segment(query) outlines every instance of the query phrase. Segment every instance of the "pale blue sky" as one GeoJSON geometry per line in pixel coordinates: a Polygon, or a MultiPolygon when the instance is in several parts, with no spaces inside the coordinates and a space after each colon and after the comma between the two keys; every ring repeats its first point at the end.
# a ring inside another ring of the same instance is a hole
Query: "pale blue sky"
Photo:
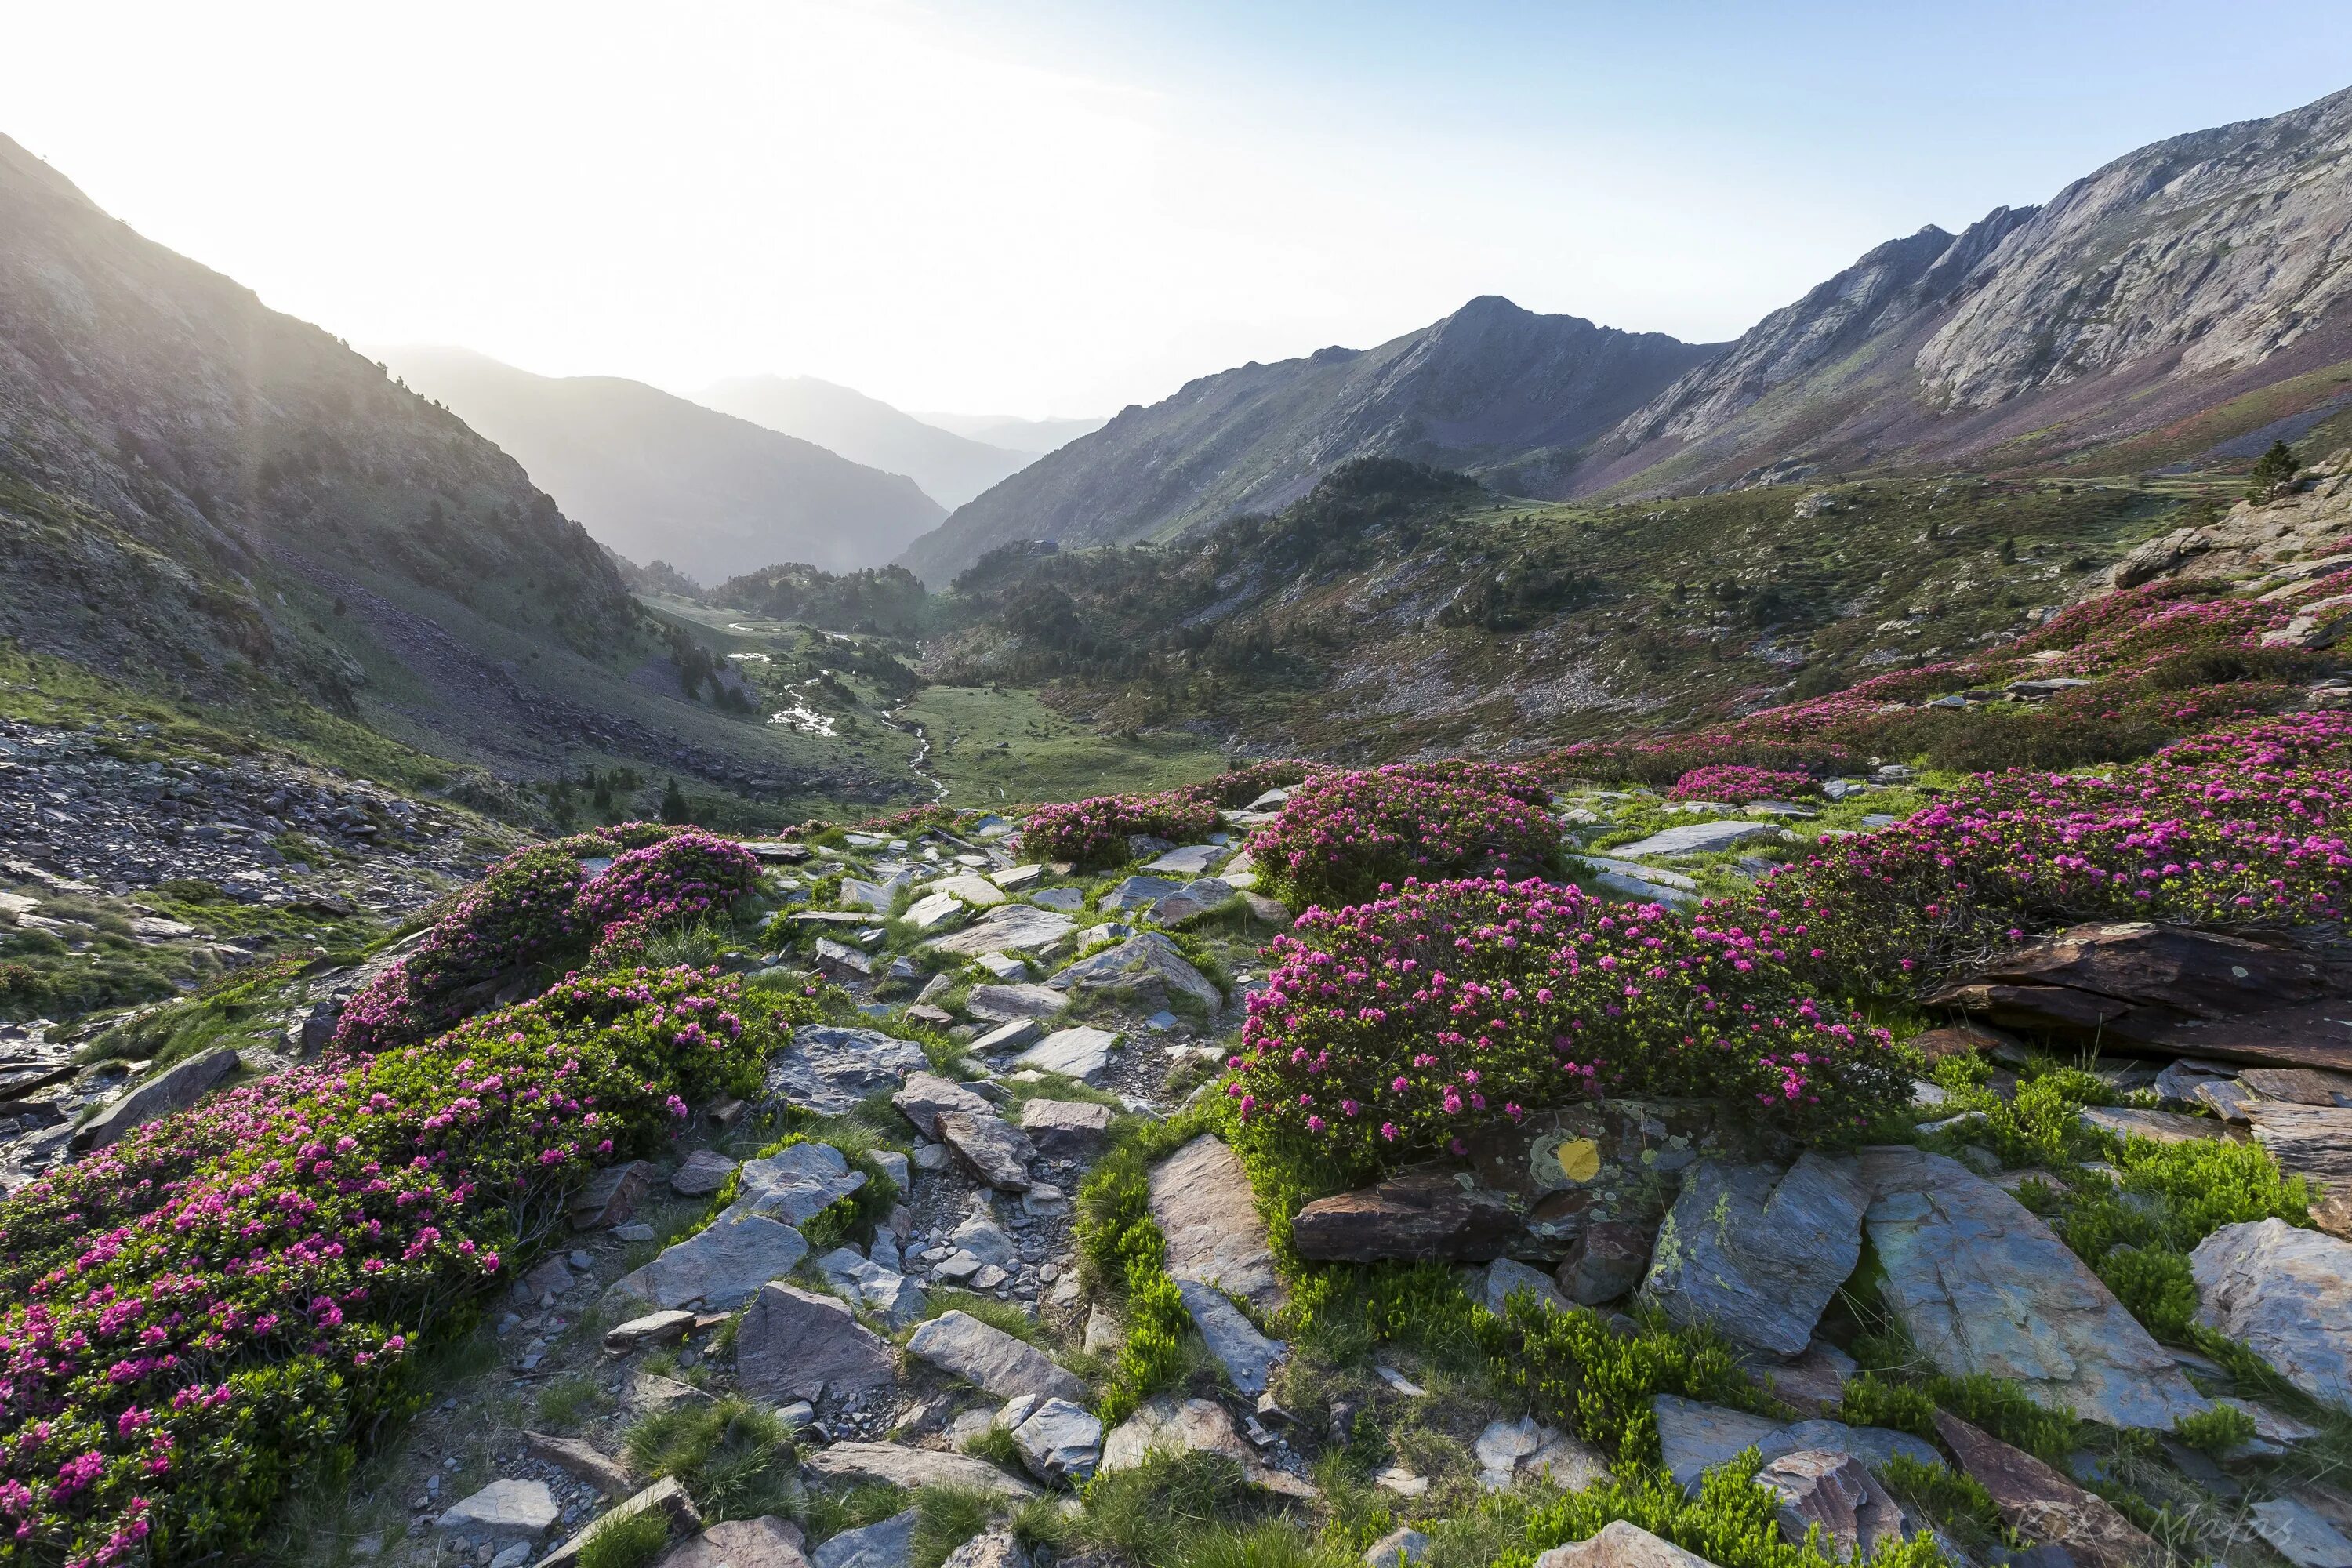
{"type": "Polygon", "coordinates": [[[22,10],[10,23],[16,73],[0,125],[138,228],[254,286],[267,300],[362,342],[456,342],[547,374],[619,373],[688,392],[720,374],[816,374],[911,407],[1083,415],[1165,395],[1191,375],[1409,331],[1480,293],[1696,341],[1730,337],[1883,239],[2047,198],[2068,181],[2149,140],[2284,110],[2352,84],[2352,4],[1869,5],[1244,4],[1237,0],[712,0],[665,8],[622,0],[409,0],[320,7],[308,0],[89,0],[22,10]]]}

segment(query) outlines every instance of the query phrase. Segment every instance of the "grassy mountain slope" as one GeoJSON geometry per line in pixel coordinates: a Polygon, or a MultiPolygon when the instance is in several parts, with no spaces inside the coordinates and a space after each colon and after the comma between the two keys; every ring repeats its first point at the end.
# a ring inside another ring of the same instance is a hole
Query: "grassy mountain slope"
{"type": "Polygon", "coordinates": [[[879,564],[943,516],[943,510],[902,474],[875,470],[812,443],[619,377],[541,377],[459,348],[405,348],[387,351],[387,363],[419,392],[446,404],[479,432],[510,453],[603,542],[635,561],[657,557],[706,582],[782,560],[809,560],[840,570],[879,564]]]}
{"type": "Polygon", "coordinates": [[[888,473],[908,475],[931,499],[950,510],[1028,464],[1035,454],[994,446],[934,426],[855,390],[813,378],[766,375],[723,380],[701,391],[697,400],[709,407],[824,447],[850,460],[888,473]]]}
{"type": "Polygon", "coordinates": [[[1525,493],[1563,494],[1574,451],[1713,351],[1656,334],[1628,334],[1568,316],[1538,316],[1498,298],[1484,297],[1433,325],[1364,352],[1331,347],[1302,359],[1246,366],[1194,381],[1159,405],[1127,409],[1102,429],[1061,448],[972,501],[905,552],[901,562],[935,584],[1010,540],[1052,538],[1067,544],[1100,544],[1163,537],[1247,510],[1276,508],[1300,497],[1330,468],[1356,456],[1390,455],[1465,469],[1525,493]]]}

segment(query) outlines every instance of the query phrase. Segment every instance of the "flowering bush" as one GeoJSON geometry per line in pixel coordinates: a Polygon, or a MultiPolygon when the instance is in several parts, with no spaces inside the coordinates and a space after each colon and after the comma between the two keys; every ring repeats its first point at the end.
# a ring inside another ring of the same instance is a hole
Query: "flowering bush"
{"type": "Polygon", "coordinates": [[[1977,775],[1948,798],[1875,835],[1843,839],[1772,880],[1767,895],[1814,923],[1806,958],[1850,979],[1890,986],[1935,981],[2026,931],[2097,918],[2155,919],[2210,926],[2282,926],[2342,918],[2352,846],[2343,826],[2352,806],[2352,773],[2318,760],[2339,761],[2352,734],[2352,717],[2332,712],[2284,716],[2181,743],[2111,778],[2021,772],[1977,775]]]}
{"type": "Polygon", "coordinates": [[[1573,779],[1667,784],[1697,768],[1737,764],[1809,775],[1857,771],[1863,762],[1845,746],[1816,741],[1762,739],[1711,730],[1689,735],[1573,742],[1537,759],[1532,765],[1546,779],[1559,783],[1573,779]]]}
{"type": "Polygon", "coordinates": [[[1294,760],[1265,760],[1230,771],[1189,788],[1189,793],[1214,806],[1226,809],[1241,808],[1270,789],[1291,786],[1314,774],[1330,771],[1326,765],[1294,760]]]}
{"type": "Polygon", "coordinates": [[[464,993],[527,962],[584,955],[610,924],[628,923],[614,952],[620,952],[652,922],[714,908],[757,885],[759,862],[739,845],[700,830],[629,822],[517,850],[491,867],[410,953],[349,1000],[337,1025],[336,1045],[352,1052],[376,1051],[423,1038],[457,1020],[466,1010],[464,993]],[[591,862],[612,860],[601,877],[592,873],[591,862]]]}
{"type": "Polygon", "coordinates": [[[1549,792],[1534,773],[1516,765],[1467,762],[1397,765],[1360,772],[1324,773],[1295,786],[1276,822],[1257,830],[1247,845],[1256,864],[1297,903],[1337,904],[1355,901],[1413,877],[1427,881],[1453,874],[1529,869],[1551,865],[1559,838],[1549,812],[1549,792]]]}
{"type": "Polygon", "coordinates": [[[768,1032],[763,1015],[730,981],[677,970],[568,979],[534,1002],[475,1019],[434,1043],[289,1070],[149,1124],[0,1203],[0,1553],[10,1561],[93,1565],[232,1555],[253,1543],[278,1498],[337,1464],[369,1424],[403,1405],[407,1352],[453,1321],[593,1165],[655,1151],[695,1100],[753,1089],[768,1032]]]}
{"type": "Polygon", "coordinates": [[[1038,859],[1065,860],[1089,867],[1118,864],[1129,858],[1128,837],[1144,835],[1179,841],[1196,838],[1214,829],[1218,821],[1216,806],[1190,791],[1180,789],[1147,795],[1112,795],[1040,806],[1032,811],[1024,826],[1023,849],[1038,859]]]}
{"type": "Polygon", "coordinates": [[[1764,769],[1742,764],[1722,764],[1696,767],[1682,774],[1666,794],[1675,800],[1741,802],[1771,799],[1790,799],[1818,793],[1818,785],[1811,774],[1764,769]]]}
{"type": "Polygon", "coordinates": [[[1787,960],[1806,931],[1767,910],[1741,926],[1685,920],[1656,907],[1616,905],[1537,880],[1470,879],[1421,886],[1352,909],[1310,910],[1268,948],[1275,964],[1264,992],[1252,997],[1228,1092],[1250,1127],[1299,1136],[1318,1152],[1360,1170],[1451,1149],[1480,1124],[1594,1094],[1647,1091],[1724,1096],[1801,1136],[1850,1127],[1908,1095],[1885,1032],[1806,994],[1787,960]]]}

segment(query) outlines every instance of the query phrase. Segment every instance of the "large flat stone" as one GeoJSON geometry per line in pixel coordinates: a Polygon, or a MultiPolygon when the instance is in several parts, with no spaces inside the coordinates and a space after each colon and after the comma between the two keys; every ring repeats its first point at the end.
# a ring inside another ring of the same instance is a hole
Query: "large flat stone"
{"type": "Polygon", "coordinates": [[[1238,891],[1230,882],[1213,877],[1194,879],[1152,902],[1142,912],[1149,919],[1163,926],[1178,926],[1225,906],[1238,891]]]}
{"type": "Polygon", "coordinates": [[[2047,1226],[2003,1191],[1949,1158],[1905,1146],[1866,1149],[1861,1153],[1863,1173],[1873,1194],[1865,1225],[1885,1273],[1882,1296],[1929,1363],[1947,1374],[1989,1373],[2017,1382],[2039,1400],[2110,1426],[2170,1431],[2180,1417],[2210,1408],[2173,1360],[2047,1226]]]}
{"type": "Polygon", "coordinates": [[[1031,905],[1006,903],[991,910],[964,930],[925,944],[928,949],[970,957],[993,952],[1042,952],[1066,940],[1076,927],[1071,917],[1031,905]]]}
{"type": "Polygon", "coordinates": [[[1098,900],[1100,908],[1107,911],[1125,913],[1139,910],[1176,890],[1181,884],[1170,879],[1157,876],[1139,875],[1127,877],[1098,900]]]}
{"type": "Polygon", "coordinates": [[[1027,1165],[1036,1155],[1033,1145],[1020,1130],[992,1112],[945,1111],[937,1118],[940,1138],[971,1171],[991,1186],[1007,1192],[1026,1192],[1032,1185],[1027,1165]]]}
{"type": "Polygon", "coordinates": [[[1119,1032],[1082,1026],[1053,1031],[1013,1059],[1011,1067],[1055,1073],[1092,1084],[1108,1071],[1114,1051],[1121,1037],[1119,1032]]]}
{"type": "Polygon", "coordinates": [[[800,1232],[791,1226],[756,1215],[739,1217],[723,1216],[693,1236],[667,1247],[657,1258],[614,1282],[612,1292],[674,1309],[698,1306],[709,1310],[730,1310],[749,1300],[764,1283],[789,1273],[810,1251],[800,1232]]]}
{"type": "Polygon", "coordinates": [[[118,1098],[72,1131],[69,1146],[77,1152],[107,1147],[139,1126],[170,1113],[191,1108],[236,1069],[239,1061],[236,1050],[221,1046],[184,1060],[118,1098]]]}
{"type": "Polygon", "coordinates": [[[992,909],[1006,902],[1006,893],[993,882],[975,873],[965,872],[945,877],[923,885],[922,891],[928,894],[946,894],[977,909],[992,909]]]}
{"type": "Polygon", "coordinates": [[[1258,1212],[1245,1171],[1233,1151],[1213,1135],[1203,1134],[1184,1145],[1151,1172],[1149,1208],[1166,1240],[1168,1271],[1173,1279],[1211,1284],[1261,1310],[1273,1311],[1285,1304],[1287,1296],[1276,1274],[1265,1225],[1258,1212]]]}
{"type": "Polygon", "coordinates": [[[1062,992],[1034,983],[975,985],[967,994],[963,1009],[977,1018],[999,1024],[1023,1019],[1045,1019],[1058,1014],[1069,1005],[1069,997],[1062,992]]]}
{"type": "Polygon", "coordinates": [[[2296,1568],[2352,1568],[2352,1542],[2321,1513],[2294,1498],[2280,1497],[2259,1502],[2250,1510],[2249,1522],[2262,1539],[2296,1568]]]}
{"type": "Polygon", "coordinates": [[[779,1281],[762,1286],[736,1331],[736,1353],[739,1379],[744,1390],[772,1405],[804,1399],[814,1403],[822,1398],[852,1399],[893,1386],[897,1381],[896,1358],[888,1343],[857,1323],[848,1306],[832,1297],[814,1294],[779,1281]]]}
{"type": "Polygon", "coordinates": [[[930,1065],[920,1046],[869,1029],[805,1024],[794,1029],[791,1046],[770,1062],[767,1074],[767,1093],[820,1115],[843,1115],[873,1093],[897,1090],[909,1074],[930,1065]]]}
{"type": "Polygon", "coordinates": [[[2224,1226],[2200,1242],[2190,1257],[2199,1293],[2200,1321],[2242,1342],[2306,1395],[2341,1410],[2352,1410],[2352,1245],[2334,1237],[2272,1219],[2224,1226]]]}
{"type": "Polygon", "coordinates": [[[1696,1495],[1703,1474],[1754,1447],[1767,1462],[1787,1454],[1811,1450],[1855,1455],[1872,1467],[1883,1468],[1891,1458],[1903,1454],[1926,1464],[1941,1462],[1934,1446],[1908,1434],[1880,1427],[1853,1426],[1822,1418],[1790,1423],[1662,1394],[1652,1400],[1664,1466],[1676,1482],[1696,1495]]]}
{"type": "Polygon", "coordinates": [[[1715,1568],[1707,1560],[1677,1546],[1625,1520],[1612,1521],[1588,1540],[1551,1549],[1536,1559],[1535,1568],[1715,1568]]]}
{"type": "Polygon", "coordinates": [[[1465,1189],[1444,1171],[1405,1171],[1371,1187],[1317,1200],[1304,1207],[1293,1219],[1292,1240],[1301,1257],[1318,1261],[1433,1260],[1484,1262],[1496,1258],[1518,1237],[1521,1218],[1500,1194],[1481,1189],[1465,1189]]]}
{"type": "Polygon", "coordinates": [[[1082,1482],[1094,1475],[1101,1455],[1104,1432],[1101,1421],[1085,1408],[1064,1398],[1042,1400],[1013,1430],[1013,1438],[1031,1474],[1046,1482],[1082,1482]]]}
{"type": "Polygon", "coordinates": [[[1223,1000],[1217,987],[1196,969],[1170,938],[1158,931],[1144,931],[1065,967],[1047,983],[1055,989],[1074,993],[1098,993],[1123,996],[1148,1009],[1165,1007],[1174,996],[1185,996],[1213,1011],[1223,1000]]]}
{"type": "Polygon", "coordinates": [[[977,1094],[929,1071],[910,1073],[902,1090],[893,1096],[892,1104],[925,1136],[938,1139],[938,1115],[949,1110],[985,1115],[993,1111],[992,1104],[977,1094]]]}
{"type": "Polygon", "coordinates": [[[785,1520],[770,1516],[751,1520],[731,1521],[717,1523],[661,1558],[656,1568],[807,1568],[808,1561],[803,1551],[803,1537],[798,1526],[785,1520]]]}
{"type": "Polygon", "coordinates": [[[1181,1278],[1176,1281],[1185,1307],[1211,1354],[1223,1369],[1235,1389],[1251,1399],[1266,1394],[1273,1371],[1287,1358],[1287,1344],[1264,1335],[1229,1298],[1213,1285],[1181,1278]]]}
{"type": "Polygon", "coordinates": [[[1083,1157],[1098,1152],[1107,1141],[1113,1112],[1109,1106],[1090,1102],[1031,1099],[1022,1105],[1020,1127],[1044,1156],[1055,1159],[1083,1157]]]}
{"type": "Polygon", "coordinates": [[[610,1521],[646,1513],[658,1513],[667,1520],[673,1533],[698,1532],[704,1525],[689,1494],[675,1478],[665,1478],[623,1501],[598,1521],[576,1533],[540,1561],[536,1568],[567,1568],[579,1561],[584,1543],[596,1528],[610,1521]]]}
{"type": "Polygon", "coordinates": [[[2154,1568],[2167,1560],[2163,1548],[2126,1520],[2109,1502],[2074,1485],[2047,1464],[1993,1437],[1946,1411],[1934,1415],[1937,1430],[1957,1459],[1960,1469],[1986,1488],[2007,1525],[2032,1540],[2062,1547],[2074,1561],[2090,1568],[2154,1568]]]}
{"type": "Polygon", "coordinates": [[[561,1517],[561,1510],[545,1482],[501,1478],[464,1499],[441,1514],[436,1522],[443,1529],[470,1531],[494,1539],[538,1539],[561,1517]]]}
{"type": "Polygon", "coordinates": [[[823,1481],[852,1484],[879,1482],[911,1490],[929,1486],[986,1490],[1018,1500],[1036,1496],[1036,1488],[974,1457],[887,1443],[837,1442],[805,1455],[803,1463],[805,1471],[823,1481]]]}
{"type": "Polygon", "coordinates": [[[1667,857],[1706,853],[1723,850],[1756,840],[1779,838],[1786,830],[1775,824],[1737,820],[1723,820],[1674,826],[1611,851],[1616,856],[1635,859],[1652,856],[1667,857]]]}
{"type": "Polygon", "coordinates": [[[920,1520],[920,1510],[910,1509],[872,1525],[841,1532],[817,1546],[810,1556],[815,1568],[912,1568],[915,1531],[920,1520]]]}
{"type": "Polygon", "coordinates": [[[1658,1235],[1643,1294],[1680,1324],[1711,1324],[1735,1342],[1785,1357],[1803,1352],[1827,1303],[1853,1271],[1859,1259],[1863,1218],[1870,1195],[1856,1161],[1808,1152],[1785,1171],[1773,1166],[1702,1161],[1685,1174],[1681,1194],[1658,1235]]]}
{"type": "Polygon", "coordinates": [[[1003,1400],[1027,1395],[1079,1402],[1086,1398],[1085,1384],[1034,1346],[963,1312],[953,1310],[919,1326],[907,1342],[908,1352],[1003,1400]]]}
{"type": "Polygon", "coordinates": [[[863,1187],[868,1179],[864,1173],[852,1170],[838,1148],[822,1142],[807,1142],[787,1146],[772,1155],[745,1163],[738,1172],[737,1197],[725,1213],[738,1218],[753,1215],[795,1227],[863,1187]]]}
{"type": "Polygon", "coordinates": [[[1145,871],[1197,878],[1229,852],[1227,847],[1209,844],[1196,844],[1178,847],[1163,853],[1143,866],[1145,871]]]}

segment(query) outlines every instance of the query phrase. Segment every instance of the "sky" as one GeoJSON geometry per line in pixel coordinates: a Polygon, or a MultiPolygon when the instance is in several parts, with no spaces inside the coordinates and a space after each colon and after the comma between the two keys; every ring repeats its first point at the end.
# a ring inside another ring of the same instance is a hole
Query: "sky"
{"type": "Polygon", "coordinates": [[[12,71],[0,126],[139,231],[247,283],[267,302],[360,343],[458,343],[544,374],[626,374],[687,395],[718,377],[773,372],[834,380],[905,407],[1044,416],[1107,414],[1231,365],[1394,338],[1488,292],[1622,329],[1723,341],[1887,238],[2042,200],[2105,161],[2159,137],[2282,110],[2352,84],[2352,5],[2289,0],[1875,4],[1313,4],[1228,0],[731,0],[288,4],[7,4],[12,71]]]}

